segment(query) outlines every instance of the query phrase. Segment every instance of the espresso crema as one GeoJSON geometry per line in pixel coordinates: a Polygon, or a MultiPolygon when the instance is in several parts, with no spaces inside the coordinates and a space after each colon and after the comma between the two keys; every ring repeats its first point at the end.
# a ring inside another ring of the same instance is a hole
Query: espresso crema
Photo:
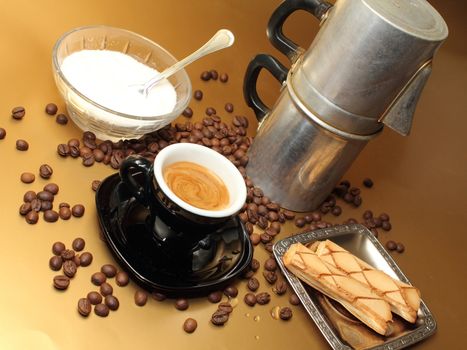
{"type": "Polygon", "coordinates": [[[226,208],[229,203],[229,192],[223,181],[214,173],[205,167],[195,163],[183,161],[181,162],[176,162],[167,166],[163,170],[163,174],[165,182],[175,195],[187,203],[195,207],[207,210],[221,210],[226,208]]]}

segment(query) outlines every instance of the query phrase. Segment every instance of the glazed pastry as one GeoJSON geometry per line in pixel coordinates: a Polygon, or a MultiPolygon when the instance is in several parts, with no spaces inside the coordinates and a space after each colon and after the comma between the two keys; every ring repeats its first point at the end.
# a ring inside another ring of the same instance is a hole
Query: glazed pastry
{"type": "Polygon", "coordinates": [[[414,323],[417,318],[417,314],[420,304],[420,293],[418,289],[410,285],[393,278],[382,271],[375,269],[370,265],[355,256],[330,240],[326,240],[312,247],[318,256],[325,261],[351,277],[367,285],[390,304],[392,312],[396,313],[409,322],[414,323]]]}
{"type": "Polygon", "coordinates": [[[300,243],[292,244],[282,258],[285,266],[294,274],[299,278],[316,289],[340,303],[351,313],[361,321],[381,335],[389,335],[391,331],[390,324],[392,320],[392,316],[389,304],[365,284],[361,283],[344,272],[323,260],[314,252],[300,243]]]}

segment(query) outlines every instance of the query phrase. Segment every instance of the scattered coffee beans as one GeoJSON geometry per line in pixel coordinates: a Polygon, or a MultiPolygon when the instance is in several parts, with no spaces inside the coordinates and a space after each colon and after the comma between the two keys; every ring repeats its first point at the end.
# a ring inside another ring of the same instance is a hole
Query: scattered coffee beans
{"type": "Polygon", "coordinates": [[[4,139],[6,136],[6,130],[4,128],[0,128],[0,140],[4,139]]]}
{"type": "Polygon", "coordinates": [[[80,298],[78,302],[78,310],[79,314],[85,317],[87,317],[91,312],[92,308],[91,304],[89,300],[85,298],[80,298]]]}
{"type": "Polygon", "coordinates": [[[217,326],[222,326],[227,322],[229,318],[229,314],[226,311],[218,310],[214,312],[211,317],[211,323],[217,326]]]}
{"type": "Polygon", "coordinates": [[[158,292],[155,292],[151,293],[152,298],[158,301],[163,301],[167,298],[165,294],[158,292]]]}
{"type": "Polygon", "coordinates": [[[33,210],[26,214],[25,219],[28,224],[36,224],[38,222],[39,216],[37,212],[33,210]]]}
{"type": "Polygon", "coordinates": [[[176,299],[175,304],[174,304],[176,309],[181,311],[185,310],[189,308],[189,304],[188,300],[183,298],[178,298],[180,299],[176,299]]]}
{"type": "Polygon", "coordinates": [[[226,112],[231,113],[234,111],[234,107],[232,103],[226,103],[224,107],[226,111],[226,112]]]}
{"type": "Polygon", "coordinates": [[[228,302],[223,302],[218,305],[218,310],[224,311],[228,313],[228,314],[232,313],[233,309],[232,305],[228,302]]]}
{"type": "Polygon", "coordinates": [[[87,298],[90,302],[92,305],[96,305],[101,303],[103,298],[102,297],[99,293],[95,291],[92,291],[87,294],[87,298]]]}
{"type": "Polygon", "coordinates": [[[106,296],[111,295],[113,292],[113,288],[109,283],[105,282],[103,282],[100,286],[100,291],[101,295],[105,297],[106,296]]]}
{"type": "Polygon", "coordinates": [[[39,169],[39,175],[44,179],[48,179],[52,176],[53,172],[53,170],[51,166],[47,164],[42,164],[39,169]]]}
{"type": "Polygon", "coordinates": [[[96,180],[92,181],[91,187],[93,191],[97,191],[97,190],[99,187],[101,183],[101,181],[99,180],[96,180]]]}
{"type": "Polygon", "coordinates": [[[211,73],[208,71],[203,71],[200,76],[201,80],[205,81],[209,81],[211,78],[211,73]]]}
{"type": "Polygon", "coordinates": [[[238,294],[238,289],[234,286],[227,286],[224,290],[224,294],[228,296],[228,297],[235,298],[238,294]]]}
{"type": "Polygon", "coordinates": [[[57,256],[55,255],[51,257],[49,261],[49,267],[54,271],[58,271],[62,268],[63,260],[61,257],[62,256],[57,256]]]}
{"type": "Polygon", "coordinates": [[[370,178],[365,178],[363,181],[363,185],[368,188],[369,188],[373,187],[374,183],[373,182],[370,178]]]}
{"type": "Polygon", "coordinates": [[[386,248],[391,251],[397,249],[397,245],[395,241],[391,240],[390,240],[386,242],[386,248]]]}
{"type": "Polygon", "coordinates": [[[85,207],[84,206],[80,204],[76,204],[71,208],[71,212],[73,216],[78,218],[83,216],[85,211],[85,207]]]}
{"type": "Polygon", "coordinates": [[[53,284],[56,289],[61,290],[66,290],[68,287],[70,283],[70,279],[66,276],[62,275],[58,275],[53,278],[53,284]]]}
{"type": "Polygon", "coordinates": [[[293,305],[298,305],[300,304],[300,300],[297,295],[293,293],[293,294],[290,295],[289,299],[289,303],[293,305]]]}
{"type": "Polygon", "coordinates": [[[35,178],[35,175],[29,172],[25,172],[21,174],[20,179],[22,182],[28,184],[34,182],[35,178]]]}
{"type": "Polygon", "coordinates": [[[28,142],[22,139],[18,139],[16,142],[16,149],[20,151],[27,151],[29,147],[29,146],[28,142]]]}
{"type": "Polygon", "coordinates": [[[134,301],[137,306],[143,306],[147,303],[148,297],[147,293],[143,291],[139,290],[138,289],[135,293],[134,297],[134,301]]]}
{"type": "Polygon", "coordinates": [[[88,252],[85,252],[80,255],[80,266],[81,266],[85,267],[90,265],[93,259],[93,255],[92,254],[88,252]]]}
{"type": "Polygon", "coordinates": [[[199,101],[202,100],[203,96],[203,92],[200,90],[195,90],[194,93],[193,97],[195,97],[193,98],[199,101]]]}
{"type": "Polygon", "coordinates": [[[117,268],[114,265],[110,264],[106,264],[101,267],[101,272],[105,274],[107,278],[111,278],[116,276],[117,272],[117,268]]]}
{"type": "Polygon", "coordinates": [[[129,284],[129,277],[127,273],[123,271],[119,271],[115,276],[115,281],[118,287],[123,287],[129,284]]]}
{"type": "Polygon", "coordinates": [[[260,284],[257,278],[253,277],[248,280],[247,287],[250,291],[254,292],[257,291],[260,285],[260,284]]]}
{"type": "Polygon", "coordinates": [[[52,210],[46,210],[43,215],[45,221],[50,223],[58,221],[59,215],[56,211],[52,210]]]}
{"type": "Polygon", "coordinates": [[[269,303],[271,298],[270,294],[267,292],[261,292],[263,293],[258,293],[256,296],[256,300],[259,305],[264,305],[269,303]]]}
{"type": "Polygon", "coordinates": [[[73,278],[77,271],[77,267],[74,261],[72,260],[66,260],[63,264],[63,272],[67,277],[72,278],[73,278]]]}
{"type": "Polygon", "coordinates": [[[228,81],[229,77],[227,73],[222,73],[220,76],[219,80],[223,83],[226,83],[228,81]]]}
{"type": "MultiPolygon", "coordinates": [[[[91,281],[94,285],[99,286],[106,282],[106,277],[104,273],[100,272],[95,272],[91,277],[91,281]]],[[[82,260],[81,263],[82,265],[82,260]]]]}
{"type": "Polygon", "coordinates": [[[53,103],[50,103],[46,105],[45,110],[46,113],[53,116],[54,115],[57,113],[58,109],[57,105],[53,103]]]}
{"type": "Polygon", "coordinates": [[[219,303],[222,298],[222,292],[218,291],[214,291],[209,294],[208,297],[209,302],[214,303],[219,303]]]}
{"type": "Polygon", "coordinates": [[[276,271],[277,267],[277,264],[274,258],[269,258],[265,261],[264,266],[264,268],[269,271],[276,271]]]}
{"type": "Polygon", "coordinates": [[[186,107],[184,111],[182,113],[183,116],[189,118],[191,118],[193,115],[193,111],[190,107],[186,107]]]}
{"type": "Polygon", "coordinates": [[[119,307],[119,301],[115,296],[111,295],[106,295],[105,298],[105,305],[107,305],[110,310],[114,311],[118,309],[119,307]]]}
{"type": "Polygon", "coordinates": [[[26,112],[24,107],[20,106],[13,108],[11,114],[13,119],[20,120],[25,116],[25,112],[26,112]]]}
{"type": "Polygon", "coordinates": [[[79,252],[83,250],[85,246],[85,240],[82,238],[78,237],[73,240],[72,245],[73,250],[76,250],[74,251],[79,252]]]}
{"type": "Polygon", "coordinates": [[[283,307],[280,309],[279,318],[286,321],[291,319],[293,314],[291,309],[288,307],[283,307]]]}
{"type": "Polygon", "coordinates": [[[405,247],[403,243],[399,242],[396,245],[396,251],[399,253],[403,253],[405,251],[405,247]]]}
{"type": "Polygon", "coordinates": [[[67,220],[71,218],[72,212],[71,214],[71,209],[68,207],[61,207],[58,212],[59,216],[62,220],[67,220]]]}
{"type": "Polygon", "coordinates": [[[276,283],[276,284],[273,288],[273,292],[278,295],[282,295],[286,293],[287,289],[287,283],[283,281],[280,281],[276,283]]]}
{"type": "Polygon", "coordinates": [[[94,308],[94,311],[97,316],[103,317],[107,317],[109,314],[109,310],[108,306],[102,303],[99,303],[101,304],[97,304],[94,308]]]}
{"type": "Polygon", "coordinates": [[[54,243],[53,242],[52,249],[52,253],[55,255],[60,256],[61,254],[66,248],[64,243],[59,241],[54,243]]]}
{"type": "Polygon", "coordinates": [[[197,322],[195,319],[191,318],[187,318],[184,322],[183,325],[183,330],[188,333],[192,333],[196,330],[197,326],[197,322]]]}
{"type": "Polygon", "coordinates": [[[244,298],[244,301],[246,305],[250,306],[254,306],[256,304],[257,300],[255,294],[251,293],[247,293],[244,298]]]}
{"type": "Polygon", "coordinates": [[[66,125],[68,122],[68,117],[64,114],[58,114],[56,117],[56,122],[61,125],[66,125]]]}

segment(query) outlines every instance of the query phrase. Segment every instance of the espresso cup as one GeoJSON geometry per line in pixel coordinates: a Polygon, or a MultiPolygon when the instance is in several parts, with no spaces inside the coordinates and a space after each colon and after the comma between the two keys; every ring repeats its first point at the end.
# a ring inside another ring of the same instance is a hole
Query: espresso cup
{"type": "Polygon", "coordinates": [[[120,177],[137,201],[149,209],[154,219],[159,218],[166,224],[176,231],[191,231],[200,229],[205,230],[213,230],[223,225],[226,221],[239,212],[246,200],[246,187],[243,177],[236,167],[226,158],[220,154],[206,147],[197,144],[181,143],[168,146],[159,152],[153,163],[142,157],[132,155],[122,162],[120,169],[120,177]],[[164,178],[164,171],[168,166],[179,162],[189,162],[202,166],[217,176],[223,182],[227,189],[229,198],[225,206],[217,210],[210,210],[197,207],[183,200],[169,187],[164,178]],[[135,181],[135,174],[142,174],[142,181],[135,181]]]}

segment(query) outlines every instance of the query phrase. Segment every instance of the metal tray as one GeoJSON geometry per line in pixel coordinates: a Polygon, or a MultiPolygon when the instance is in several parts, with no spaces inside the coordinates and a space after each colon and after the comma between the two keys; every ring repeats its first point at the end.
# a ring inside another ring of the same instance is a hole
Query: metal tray
{"type": "MultiPolygon", "coordinates": [[[[340,336],[339,329],[333,316],[322,302],[323,297],[319,292],[303,283],[294,275],[287,270],[282,262],[282,257],[292,243],[300,242],[306,245],[315,241],[329,239],[336,243],[376,268],[399,280],[410,284],[410,282],[380,243],[366,227],[356,224],[349,224],[303,233],[280,240],[274,245],[273,252],[279,266],[307,311],[332,348],[336,350],[349,350],[354,348],[340,336]]],[[[389,350],[401,349],[416,343],[432,335],[436,329],[436,320],[422,299],[416,323],[412,325],[395,315],[394,319],[401,325],[400,331],[394,336],[381,339],[379,344],[366,347],[360,349],[389,350]]],[[[361,324],[359,325],[375,339],[377,334],[361,324]]]]}

